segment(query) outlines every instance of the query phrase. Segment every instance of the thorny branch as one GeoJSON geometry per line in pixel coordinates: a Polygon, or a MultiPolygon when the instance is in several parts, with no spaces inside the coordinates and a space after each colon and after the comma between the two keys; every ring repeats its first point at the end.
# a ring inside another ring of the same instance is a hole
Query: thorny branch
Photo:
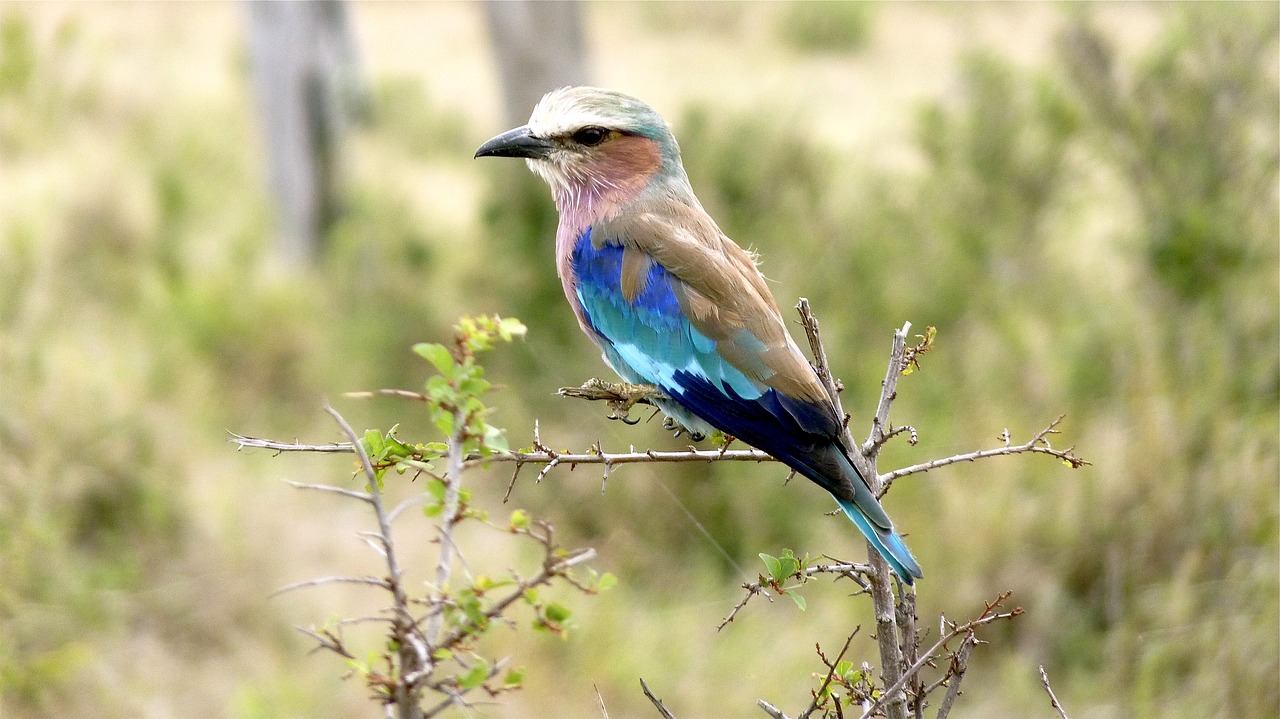
{"type": "Polygon", "coordinates": [[[665,719],[676,719],[659,698],[654,695],[642,677],[640,683],[644,694],[656,708],[660,714],[665,719]]]}
{"type": "MultiPolygon", "coordinates": [[[[891,719],[906,719],[909,701],[917,716],[921,716],[924,696],[944,686],[947,690],[936,717],[945,719],[959,693],[959,687],[979,626],[1018,615],[1022,611],[994,612],[1008,594],[999,596],[978,619],[953,628],[921,655],[914,626],[914,597],[898,584],[900,598],[895,602],[892,575],[879,554],[869,551],[870,564],[836,563],[805,568],[792,575],[801,581],[824,572],[853,579],[874,601],[882,676],[887,687],[862,715],[863,719],[884,708],[891,719]],[[944,676],[925,688],[918,675],[923,666],[932,666],[949,642],[963,635],[959,648],[948,653],[950,664],[944,676]]],[[[849,415],[845,414],[838,395],[844,387],[831,374],[816,321],[805,298],[797,306],[814,359],[813,366],[845,424],[847,446],[860,450],[850,456],[877,496],[882,496],[896,479],[962,462],[1022,453],[1053,455],[1075,469],[1090,464],[1067,449],[1053,448],[1048,439],[1063,418],[1056,419],[1024,444],[1013,444],[1007,429],[1000,436],[1003,446],[950,456],[878,474],[874,465],[885,442],[904,433],[913,446],[918,438],[914,426],[893,427],[888,420],[898,380],[910,368],[918,368],[919,355],[932,349],[933,327],[912,347],[906,346],[910,322],[894,333],[891,354],[868,440],[859,445],[848,431],[849,415]]],[[[507,496],[525,464],[541,465],[537,482],[558,466],[601,465],[606,483],[614,466],[636,463],[744,461],[757,462],[774,461],[774,457],[755,449],[729,450],[727,445],[717,450],[646,451],[605,452],[597,441],[587,452],[558,451],[543,443],[537,423],[531,448],[482,456],[449,453],[449,474],[492,462],[515,465],[507,496]]],[[[239,446],[285,452],[358,453],[373,491],[366,493],[319,485],[304,485],[310,489],[332,492],[373,504],[379,515],[381,533],[374,536],[389,550],[389,522],[372,478],[374,467],[360,450],[354,434],[331,409],[350,441],[326,444],[285,443],[233,434],[231,441],[239,446]]],[[[665,397],[657,387],[606,382],[596,379],[578,388],[562,388],[561,396],[608,402],[611,418],[635,424],[628,413],[636,404],[654,405],[665,397]]],[[[742,584],[746,594],[719,625],[723,629],[755,595],[784,594],[786,589],[762,576],[761,581],[742,584]]],[[[533,585],[590,557],[585,554],[561,558],[562,565],[545,564],[542,573],[530,580],[533,585]]],[[[421,394],[396,390],[382,390],[357,396],[396,396],[416,400],[427,399],[421,394]]],[[[346,650],[330,636],[308,632],[325,647],[340,653],[346,650]]],[[[399,590],[399,572],[392,557],[388,586],[399,590]]],[[[665,718],[672,715],[642,682],[646,694],[665,718]]],[[[787,716],[763,699],[758,705],[773,718],[787,716]]],[[[379,582],[372,578],[335,577],[316,581],[379,582]]],[[[499,613],[518,596],[515,592],[489,609],[499,613]]],[[[465,639],[466,632],[453,631],[438,646],[465,639]]],[[[441,607],[418,619],[438,625],[441,607]]],[[[441,537],[442,567],[450,540],[446,531],[441,537]]],[[[452,693],[446,703],[426,716],[462,700],[452,693]]],[[[1065,718],[1045,679],[1045,686],[1061,718],[1065,718]]],[[[418,648],[422,662],[429,666],[431,659],[418,648]]],[[[817,706],[812,706],[801,716],[809,716],[817,706]]],[[[401,652],[415,651],[405,643],[401,652]]],[[[442,586],[438,567],[437,587],[442,586]]],[[[305,582],[284,589],[312,584],[305,582]]]]}
{"type": "Polygon", "coordinates": [[[901,674],[897,681],[886,688],[878,700],[865,710],[859,719],[867,719],[894,694],[899,692],[905,683],[931,661],[934,656],[952,640],[960,636],[975,636],[975,630],[984,625],[997,621],[1011,619],[1024,613],[1020,606],[1008,611],[997,611],[1008,597],[1010,592],[1004,592],[987,605],[979,617],[961,625],[955,625],[901,674]]]}
{"type": "MultiPolygon", "coordinates": [[[[388,592],[392,596],[386,615],[343,620],[322,628],[297,628],[316,642],[316,649],[327,650],[354,662],[358,655],[346,646],[340,632],[342,626],[359,622],[384,622],[388,624],[386,670],[367,666],[362,671],[367,684],[383,702],[386,716],[401,719],[424,719],[437,716],[454,706],[472,706],[465,696],[478,689],[492,696],[512,688],[510,684],[489,685],[506,666],[506,658],[484,665],[484,675],[462,684],[459,673],[442,675],[436,670],[445,657],[451,657],[466,670],[468,666],[458,655],[469,653],[471,644],[491,622],[502,619],[511,606],[521,600],[530,603],[531,591],[560,579],[589,594],[598,591],[567,572],[596,556],[590,548],[567,553],[555,544],[552,527],[535,519],[525,524],[494,528],[533,539],[542,546],[544,557],[540,571],[527,579],[513,574],[511,580],[488,587],[491,596],[478,610],[462,611],[456,597],[448,592],[453,557],[458,553],[453,541],[453,524],[468,516],[461,504],[461,475],[468,463],[462,452],[467,417],[456,416],[454,426],[460,428],[449,438],[439,542],[440,546],[432,593],[422,598],[408,596],[391,532],[392,521],[407,507],[422,501],[422,496],[408,498],[389,513],[384,505],[377,463],[373,462],[351,428],[335,409],[325,408],[350,442],[322,446],[322,451],[356,453],[369,491],[361,492],[333,486],[289,482],[298,488],[319,491],[359,501],[372,507],[377,518],[378,531],[358,533],[386,563],[387,577],[327,576],[290,584],[275,591],[272,596],[302,588],[341,583],[363,584],[388,592]],[[432,707],[422,708],[423,694],[428,689],[445,697],[432,707]],[[446,612],[457,612],[461,615],[443,627],[446,612]],[[414,605],[425,606],[427,610],[414,617],[414,605]],[[506,593],[500,596],[493,590],[506,584],[506,593]]],[[[539,612],[539,621],[550,631],[563,631],[561,624],[539,612]]]]}
{"type": "MultiPolygon", "coordinates": [[[[397,558],[391,532],[390,521],[383,506],[378,479],[368,456],[358,441],[355,432],[341,415],[333,407],[326,407],[325,411],[333,418],[356,451],[369,487],[369,502],[373,507],[377,519],[379,530],[377,537],[390,575],[384,580],[393,598],[392,634],[398,638],[408,635],[414,623],[409,607],[409,601],[401,581],[403,574],[397,558]]],[[[422,715],[418,705],[419,690],[408,682],[398,681],[389,691],[401,719],[416,719],[422,715]]],[[[399,657],[402,678],[411,666],[415,669],[429,663],[425,650],[419,652],[412,641],[400,644],[399,657]]]]}
{"type": "MultiPolygon", "coordinates": [[[[894,687],[881,698],[888,698],[888,719],[907,719],[906,695],[897,688],[901,683],[903,661],[896,615],[891,571],[886,560],[867,542],[867,554],[872,571],[866,574],[874,607],[876,623],[876,637],[881,662],[880,669],[885,683],[894,687]]],[[[859,451],[849,453],[872,492],[879,496],[883,490],[876,468],[876,461],[888,424],[889,407],[896,395],[897,380],[902,370],[905,353],[905,339],[910,327],[909,322],[894,334],[891,354],[869,440],[859,451]]],[[[833,379],[821,339],[817,320],[811,313],[807,299],[801,298],[797,306],[806,335],[814,356],[814,369],[824,383],[838,416],[844,416],[837,384],[833,379]]],[[[846,421],[844,441],[848,449],[859,448],[846,421]]]]}
{"type": "Polygon", "coordinates": [[[834,661],[828,661],[820,646],[816,646],[816,650],[820,658],[829,669],[819,689],[813,693],[813,699],[809,707],[799,714],[797,719],[808,719],[822,702],[822,698],[829,688],[837,673],[837,667],[846,654],[853,639],[859,631],[861,627],[856,627],[846,640],[842,648],[834,661]]]}

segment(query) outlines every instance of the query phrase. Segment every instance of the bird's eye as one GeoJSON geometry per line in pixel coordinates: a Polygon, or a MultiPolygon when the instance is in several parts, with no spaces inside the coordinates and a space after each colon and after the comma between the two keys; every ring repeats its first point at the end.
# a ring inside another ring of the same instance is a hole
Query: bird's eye
{"type": "Polygon", "coordinates": [[[603,142],[608,133],[605,129],[593,126],[583,128],[575,132],[572,136],[573,140],[578,143],[585,146],[595,146],[603,142]]]}

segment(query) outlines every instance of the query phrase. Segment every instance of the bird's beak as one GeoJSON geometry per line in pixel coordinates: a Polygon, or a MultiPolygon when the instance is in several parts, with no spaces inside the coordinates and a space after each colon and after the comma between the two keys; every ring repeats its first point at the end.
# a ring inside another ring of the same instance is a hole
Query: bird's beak
{"type": "Polygon", "coordinates": [[[533,135],[528,126],[521,126],[501,134],[489,140],[479,147],[475,153],[474,157],[508,157],[537,159],[544,158],[555,146],[551,143],[533,135]]]}

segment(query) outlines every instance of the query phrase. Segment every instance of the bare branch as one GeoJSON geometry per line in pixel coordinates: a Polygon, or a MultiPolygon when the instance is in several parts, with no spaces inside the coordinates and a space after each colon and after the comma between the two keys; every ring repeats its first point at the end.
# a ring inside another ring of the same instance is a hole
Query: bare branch
{"type": "Polygon", "coordinates": [[[309,636],[318,643],[317,649],[325,649],[338,654],[348,659],[355,659],[355,656],[350,653],[345,647],[339,638],[329,631],[319,632],[307,628],[294,626],[294,628],[298,631],[309,636]]]}
{"type": "Polygon", "coordinates": [[[666,708],[661,700],[654,695],[642,677],[640,683],[644,694],[657,709],[664,719],[676,719],[672,713],[666,708]]]}
{"type": "Polygon", "coordinates": [[[300,489],[333,493],[366,502],[371,502],[372,498],[370,494],[331,485],[311,484],[286,480],[286,483],[296,488],[300,489]]]}
{"type": "Polygon", "coordinates": [[[240,449],[247,448],[258,448],[272,450],[278,453],[294,451],[301,451],[317,453],[353,453],[353,446],[348,442],[311,445],[304,445],[297,443],[285,443],[250,437],[231,432],[227,432],[232,437],[230,441],[240,449]]]}
{"type": "Polygon", "coordinates": [[[960,685],[966,671],[969,656],[977,641],[973,635],[966,635],[962,642],[961,646],[953,658],[945,679],[947,683],[947,690],[939,706],[935,719],[946,719],[950,713],[960,693],[960,685]]]}
{"type": "Polygon", "coordinates": [[[299,589],[341,583],[370,585],[385,590],[390,589],[390,585],[384,580],[372,577],[328,576],[292,583],[281,587],[271,592],[268,596],[273,597],[294,591],[299,589]]]}
{"type": "Polygon", "coordinates": [[[980,617],[953,628],[944,635],[891,684],[882,693],[879,699],[861,715],[861,719],[868,719],[876,709],[880,708],[888,698],[898,695],[904,684],[919,671],[950,641],[959,636],[973,633],[977,628],[996,621],[1008,619],[1018,616],[1022,613],[1022,609],[1017,607],[1007,612],[999,612],[995,611],[1010,594],[1006,591],[988,605],[980,617]]]}
{"type": "MultiPolygon", "coordinates": [[[[437,591],[444,592],[450,576],[453,558],[456,548],[453,538],[453,525],[457,519],[462,475],[464,468],[463,446],[464,442],[463,434],[469,419],[464,411],[456,410],[453,422],[454,431],[448,442],[447,462],[448,468],[444,479],[445,493],[439,528],[439,550],[435,581],[437,591]]],[[[432,615],[427,621],[426,634],[429,640],[434,640],[440,630],[443,614],[432,615]]]]}
{"type": "Polygon", "coordinates": [[[1042,681],[1042,685],[1047,693],[1051,701],[1051,705],[1058,715],[1059,719],[1070,719],[1060,704],[1050,685],[1050,683],[1043,665],[1039,665],[1039,671],[1042,681]]]}
{"type": "Polygon", "coordinates": [[[429,402],[430,398],[422,393],[399,389],[380,389],[371,391],[360,391],[344,393],[345,397],[357,399],[365,399],[377,397],[395,397],[417,401],[429,402]]]}
{"type": "Polygon", "coordinates": [[[1080,468],[1091,463],[1073,454],[1073,448],[1059,450],[1052,447],[1047,439],[1048,435],[1057,433],[1056,427],[1066,415],[1055,420],[1045,428],[1038,432],[1026,444],[1010,445],[1007,430],[1001,437],[1003,446],[955,455],[910,466],[881,475],[885,492],[896,479],[913,474],[921,473],[960,462],[970,462],[986,458],[1024,453],[1037,453],[1046,454],[1062,460],[1073,468],[1080,468]]]}
{"type": "MultiPolygon", "coordinates": [[[[876,636],[884,681],[896,688],[882,695],[881,701],[888,700],[888,715],[890,719],[906,719],[905,695],[900,691],[903,661],[898,639],[899,630],[896,620],[890,570],[885,559],[867,542],[869,563],[873,570],[867,575],[876,618],[876,636]]],[[[905,347],[905,338],[910,326],[909,321],[894,336],[890,359],[870,437],[866,445],[858,445],[846,423],[843,443],[850,449],[849,456],[873,493],[881,495],[881,484],[876,469],[876,461],[884,436],[883,428],[888,426],[888,411],[896,393],[896,383],[901,371],[905,347]]],[[[831,376],[817,321],[811,313],[807,299],[801,298],[797,306],[815,361],[814,369],[822,381],[839,417],[845,414],[839,399],[839,387],[831,376]]]]}
{"type": "Polygon", "coordinates": [[[757,705],[767,714],[773,719],[790,719],[785,713],[770,703],[762,699],[757,701],[757,705]]]}
{"type": "MultiPolygon", "coordinates": [[[[392,594],[394,617],[392,623],[391,635],[399,640],[405,637],[412,631],[413,619],[409,607],[409,601],[401,581],[403,574],[398,562],[392,538],[390,521],[383,505],[378,477],[367,454],[354,431],[342,416],[332,406],[326,406],[325,410],[336,422],[356,452],[368,482],[370,498],[379,526],[379,539],[385,551],[385,559],[389,572],[386,589],[392,594]]],[[[400,716],[409,719],[414,719],[421,716],[416,688],[403,681],[397,681],[391,688],[391,694],[400,716]]],[[[404,671],[416,661],[415,651],[409,642],[402,642],[398,650],[402,676],[404,671]]]]}

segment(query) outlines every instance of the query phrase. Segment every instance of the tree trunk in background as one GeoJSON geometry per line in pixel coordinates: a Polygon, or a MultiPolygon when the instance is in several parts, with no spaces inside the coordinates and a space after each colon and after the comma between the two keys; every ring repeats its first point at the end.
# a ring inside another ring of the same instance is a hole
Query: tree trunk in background
{"type": "Polygon", "coordinates": [[[367,104],[367,97],[347,7],[341,0],[310,0],[306,2],[247,2],[251,73],[267,149],[271,189],[276,201],[279,226],[276,252],[284,262],[295,265],[314,261],[322,250],[323,236],[337,214],[338,150],[346,122],[367,104]]]}
{"type": "Polygon", "coordinates": [[[536,103],[546,92],[559,87],[586,83],[585,47],[580,3],[561,0],[513,0],[508,2],[488,2],[484,6],[498,66],[503,98],[505,120],[509,126],[524,124],[536,103]]]}

